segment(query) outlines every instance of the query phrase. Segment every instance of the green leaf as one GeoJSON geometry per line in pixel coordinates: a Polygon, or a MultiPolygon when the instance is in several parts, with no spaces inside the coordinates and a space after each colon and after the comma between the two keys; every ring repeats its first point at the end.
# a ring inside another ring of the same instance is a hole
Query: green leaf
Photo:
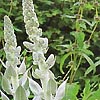
{"type": "Polygon", "coordinates": [[[83,21],[89,25],[89,26],[93,27],[93,26],[89,21],[85,19],[80,19],[83,21]]]}
{"type": "Polygon", "coordinates": [[[99,89],[91,94],[93,95],[89,97],[88,100],[100,100],[100,89],[99,89]]]}
{"type": "Polygon", "coordinates": [[[96,68],[99,64],[100,66],[100,60],[96,62],[95,63],[96,68]]]}
{"type": "Polygon", "coordinates": [[[73,83],[71,84],[67,84],[66,86],[65,95],[63,99],[61,100],[78,100],[77,97],[77,96],[79,89],[79,85],[77,83],[73,83]]]}
{"type": "Polygon", "coordinates": [[[87,60],[90,65],[90,66],[85,72],[85,76],[91,72],[93,69],[94,74],[95,73],[96,67],[94,63],[90,57],[85,54],[82,54],[85,59],[87,60]]]}
{"type": "Polygon", "coordinates": [[[17,27],[13,27],[16,32],[21,32],[23,31],[18,28],[17,27]]]}
{"type": "Polygon", "coordinates": [[[85,87],[83,91],[83,99],[81,100],[88,100],[88,98],[91,94],[90,85],[90,81],[88,80],[84,81],[86,82],[85,85],[85,87]]]}
{"type": "Polygon", "coordinates": [[[84,7],[86,10],[90,10],[95,9],[93,7],[93,3],[92,5],[89,1],[88,3],[86,3],[84,7]]]}
{"type": "Polygon", "coordinates": [[[96,63],[92,65],[86,70],[85,75],[85,76],[93,70],[93,73],[95,73],[96,69],[97,66],[100,65],[100,61],[97,61],[96,63]]]}
{"type": "Polygon", "coordinates": [[[10,13],[5,10],[6,9],[0,8],[0,9],[0,13],[4,13],[7,14],[10,13]]]}
{"type": "Polygon", "coordinates": [[[22,86],[19,86],[16,91],[15,93],[14,100],[28,100],[24,89],[22,86]]]}
{"type": "Polygon", "coordinates": [[[63,67],[65,61],[68,57],[69,56],[73,53],[72,52],[68,52],[70,53],[64,55],[61,59],[60,64],[60,70],[62,74],[64,74],[63,67]]]}
{"type": "Polygon", "coordinates": [[[63,18],[67,17],[68,18],[72,18],[70,19],[75,18],[77,17],[73,16],[63,14],[62,17],[63,18]]]}
{"type": "Polygon", "coordinates": [[[80,27],[86,30],[86,26],[85,22],[81,22],[80,25],[80,27]]]}
{"type": "Polygon", "coordinates": [[[85,71],[85,75],[86,77],[88,73],[89,74],[93,69],[94,71],[94,67],[92,66],[91,66],[85,71]]]}
{"type": "Polygon", "coordinates": [[[54,3],[55,2],[53,2],[49,0],[38,0],[41,2],[45,4],[50,5],[54,3]]]}
{"type": "Polygon", "coordinates": [[[89,55],[94,56],[93,52],[87,49],[81,49],[81,51],[87,55],[89,55]]]}
{"type": "Polygon", "coordinates": [[[58,9],[52,9],[51,11],[53,16],[57,16],[56,15],[61,13],[62,12],[58,9]]]}
{"type": "Polygon", "coordinates": [[[77,42],[79,48],[83,48],[84,44],[85,34],[82,32],[71,32],[71,33],[75,38],[77,42]]]}

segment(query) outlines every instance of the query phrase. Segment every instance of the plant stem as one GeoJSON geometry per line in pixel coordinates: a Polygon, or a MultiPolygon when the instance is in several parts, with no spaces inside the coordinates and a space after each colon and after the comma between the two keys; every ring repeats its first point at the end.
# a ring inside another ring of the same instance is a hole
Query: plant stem
{"type": "Polygon", "coordinates": [[[92,32],[88,40],[89,43],[93,35],[95,30],[96,30],[98,23],[99,22],[97,22],[94,27],[92,32]]]}
{"type": "Polygon", "coordinates": [[[11,3],[9,4],[11,4],[8,16],[10,16],[13,6],[13,0],[11,0],[11,3]]]}
{"type": "Polygon", "coordinates": [[[74,71],[70,79],[70,84],[73,82],[76,72],[79,67],[81,63],[82,57],[82,55],[81,55],[77,66],[75,70],[75,73],[74,71]]]}

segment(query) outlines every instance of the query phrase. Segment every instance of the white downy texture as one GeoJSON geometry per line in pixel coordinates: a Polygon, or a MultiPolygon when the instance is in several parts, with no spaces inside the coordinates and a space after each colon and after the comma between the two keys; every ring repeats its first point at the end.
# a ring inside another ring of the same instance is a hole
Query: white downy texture
{"type": "Polygon", "coordinates": [[[7,58],[6,66],[9,67],[9,66],[16,67],[19,63],[20,65],[20,58],[19,60],[21,48],[20,46],[17,47],[16,37],[14,33],[13,25],[9,17],[8,16],[4,16],[4,38],[6,43],[5,44],[4,50],[6,54],[6,60],[7,58]]]}
{"type": "Polygon", "coordinates": [[[35,51],[35,45],[32,43],[25,41],[23,43],[25,47],[26,47],[31,51],[35,51]]]}
{"type": "MultiPolygon", "coordinates": [[[[23,86],[23,89],[26,89],[24,88],[24,86],[26,82],[27,78],[26,75],[27,77],[26,69],[25,60],[24,58],[21,64],[20,61],[20,54],[21,48],[22,47],[18,46],[17,45],[16,37],[14,33],[13,25],[9,17],[8,16],[4,16],[4,37],[6,44],[5,42],[5,46],[4,49],[6,54],[6,58],[7,60],[5,65],[1,60],[0,60],[5,68],[6,68],[5,72],[3,76],[2,85],[3,90],[7,93],[13,96],[14,98],[17,88],[18,90],[19,85],[23,86]],[[20,78],[19,76],[21,73],[22,77],[20,78]]],[[[26,91],[28,91],[28,87],[27,90],[26,90],[25,91],[26,94],[26,91]]],[[[27,97],[28,99],[28,94],[27,97]]],[[[4,100],[6,100],[5,98],[4,100]]]]}
{"type": "Polygon", "coordinates": [[[31,100],[42,100],[40,96],[36,96],[31,100]]]}
{"type": "Polygon", "coordinates": [[[51,54],[46,61],[46,65],[47,63],[49,70],[53,65],[54,67],[55,61],[55,59],[53,54],[51,54]]]}
{"type": "Polygon", "coordinates": [[[41,95],[42,91],[43,93],[42,89],[39,84],[30,78],[29,79],[29,86],[32,92],[37,96],[41,95]]]}
{"type": "Polygon", "coordinates": [[[16,91],[14,96],[14,100],[28,100],[28,98],[26,94],[25,90],[20,84],[16,91]]]}
{"type": "Polygon", "coordinates": [[[11,100],[3,93],[0,89],[2,100],[11,100]]]}
{"type": "Polygon", "coordinates": [[[33,65],[37,65],[39,67],[32,73],[34,77],[40,79],[41,83],[41,88],[39,84],[30,78],[29,79],[29,86],[35,97],[35,98],[32,99],[35,100],[41,100],[42,97],[44,99],[42,100],[60,100],[63,98],[64,94],[66,81],[62,83],[59,87],[57,91],[56,91],[57,90],[53,91],[52,86],[51,84],[54,84],[54,87],[53,88],[56,89],[56,83],[55,78],[52,72],[51,70],[50,72],[50,68],[54,65],[55,61],[55,58],[53,54],[50,55],[46,61],[46,59],[44,55],[47,52],[48,48],[48,40],[47,38],[43,38],[41,37],[42,35],[42,31],[39,27],[39,24],[38,19],[35,12],[34,13],[34,9],[33,0],[23,0],[22,4],[23,6],[23,12],[24,20],[25,24],[26,32],[28,35],[31,42],[32,43],[26,42],[23,43],[26,48],[30,50],[31,52],[32,50],[33,64],[33,65]],[[41,93],[43,94],[41,97],[41,93]],[[54,94],[55,96],[55,99],[54,98],[54,94]],[[56,96],[55,93],[55,92],[56,92],[56,96]]]}
{"type": "Polygon", "coordinates": [[[67,80],[65,80],[58,88],[57,92],[56,90],[56,95],[54,99],[55,100],[60,100],[64,97],[65,93],[65,89],[67,80]]]}
{"type": "Polygon", "coordinates": [[[24,58],[19,68],[18,69],[18,73],[20,74],[24,74],[26,70],[25,59],[26,58],[24,58]]]}

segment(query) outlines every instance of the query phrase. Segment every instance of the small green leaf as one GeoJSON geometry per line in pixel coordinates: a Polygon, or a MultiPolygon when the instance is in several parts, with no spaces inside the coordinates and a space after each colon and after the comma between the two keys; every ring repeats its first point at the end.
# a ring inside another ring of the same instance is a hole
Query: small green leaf
{"type": "Polygon", "coordinates": [[[89,25],[89,26],[93,27],[93,26],[89,21],[85,19],[80,19],[83,21],[89,25]]]}
{"type": "Polygon", "coordinates": [[[88,98],[91,94],[90,85],[90,81],[88,80],[84,81],[86,82],[85,85],[85,87],[83,91],[83,99],[81,100],[88,100],[88,98]]]}
{"type": "Polygon", "coordinates": [[[13,27],[16,32],[21,32],[23,31],[18,28],[17,27],[13,27]]]}
{"type": "Polygon", "coordinates": [[[87,55],[89,55],[94,56],[93,52],[87,49],[81,49],[81,51],[87,55]]]}
{"type": "Polygon", "coordinates": [[[85,71],[85,76],[88,74],[93,70],[95,69],[93,68],[95,67],[91,66],[85,71]]]}
{"type": "Polygon", "coordinates": [[[62,17],[63,18],[67,17],[68,18],[72,18],[70,19],[75,18],[77,17],[73,16],[63,14],[62,17]]]}
{"type": "Polygon", "coordinates": [[[64,74],[63,67],[65,61],[68,57],[69,56],[73,53],[72,52],[68,52],[70,53],[64,55],[61,59],[60,64],[60,70],[62,74],[64,74]]]}
{"type": "Polygon", "coordinates": [[[95,73],[96,69],[96,67],[94,63],[90,57],[85,54],[82,54],[85,59],[87,60],[90,65],[90,66],[85,72],[85,76],[91,72],[93,69],[93,73],[95,73]]]}
{"type": "Polygon", "coordinates": [[[100,66],[100,60],[96,62],[95,63],[96,68],[99,64],[100,66]]]}
{"type": "Polygon", "coordinates": [[[7,14],[10,13],[5,10],[6,9],[0,8],[0,9],[0,13],[4,13],[7,14]]]}
{"type": "Polygon", "coordinates": [[[77,42],[79,48],[83,48],[84,44],[85,34],[82,32],[71,32],[71,33],[75,38],[77,42]]]}
{"type": "Polygon", "coordinates": [[[41,2],[45,4],[50,5],[54,3],[55,2],[53,2],[49,0],[38,0],[41,2]]]}
{"type": "Polygon", "coordinates": [[[88,100],[100,100],[100,89],[99,89],[91,94],[93,95],[89,97],[88,100]]]}

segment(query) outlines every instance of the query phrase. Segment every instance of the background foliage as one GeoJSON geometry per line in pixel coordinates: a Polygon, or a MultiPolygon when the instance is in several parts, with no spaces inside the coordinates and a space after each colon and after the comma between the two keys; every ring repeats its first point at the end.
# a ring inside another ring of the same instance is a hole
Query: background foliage
{"type": "MultiPolygon", "coordinates": [[[[34,0],[35,8],[40,24],[40,26],[43,30],[43,36],[48,38],[49,40],[49,50],[47,56],[52,53],[56,56],[56,63],[52,70],[53,70],[56,76],[62,76],[57,78],[58,80],[62,79],[65,75],[60,72],[60,66],[63,55],[67,54],[70,47],[71,45],[69,45],[69,47],[63,46],[69,44],[72,42],[72,44],[73,44],[76,38],[77,41],[77,38],[81,38],[81,35],[78,37],[73,36],[74,31],[76,31],[76,28],[80,30],[85,33],[85,38],[82,40],[86,41],[88,40],[91,34],[94,27],[95,27],[94,24],[95,21],[100,21],[100,0],[34,0]],[[78,13],[80,6],[83,7],[82,17],[84,20],[85,21],[80,21],[76,26],[76,20],[81,16],[78,16],[78,13]],[[79,3],[79,2],[83,2],[80,5],[79,3]],[[96,6],[97,8],[97,13],[96,10],[96,6]],[[96,18],[97,16],[98,13],[98,18],[96,18]]],[[[17,37],[18,43],[19,46],[20,44],[23,48],[22,49],[22,56],[26,56],[26,61],[27,67],[30,67],[32,59],[32,58],[26,51],[22,43],[24,40],[28,40],[28,37],[25,31],[23,20],[22,11],[22,7],[21,0],[1,0],[0,3],[0,59],[1,57],[4,62],[5,60],[5,54],[3,50],[4,45],[3,34],[3,19],[4,15],[9,15],[14,25],[15,33],[17,37]]],[[[84,60],[82,60],[81,65],[76,74],[74,80],[74,82],[79,82],[80,86],[80,92],[78,96],[80,97],[80,94],[85,85],[85,83],[89,78],[91,81],[91,83],[94,82],[99,84],[100,79],[99,77],[100,71],[100,67],[97,67],[95,73],[89,73],[85,78],[84,74],[89,66],[89,64],[84,60]]],[[[92,52],[94,56],[93,57],[90,53],[89,56],[93,61],[94,62],[100,60],[100,24],[99,22],[95,30],[95,31],[90,40],[90,45],[89,50],[92,51],[92,52]]],[[[63,66],[63,70],[66,74],[69,69],[68,67],[66,70],[66,66],[67,66],[70,60],[69,56],[67,59],[65,59],[63,66]]],[[[85,89],[88,87],[86,82],[86,86],[84,90],[84,91],[84,95],[91,90],[85,91],[85,89]]],[[[72,88],[75,86],[77,88],[75,92],[77,94],[78,89],[79,91],[79,87],[74,84],[72,88]]],[[[1,66],[0,64],[0,69],[3,73],[4,69],[1,66]]],[[[83,42],[79,40],[79,44],[81,42],[83,42]]],[[[88,99],[91,100],[93,99],[88,99]]]]}

